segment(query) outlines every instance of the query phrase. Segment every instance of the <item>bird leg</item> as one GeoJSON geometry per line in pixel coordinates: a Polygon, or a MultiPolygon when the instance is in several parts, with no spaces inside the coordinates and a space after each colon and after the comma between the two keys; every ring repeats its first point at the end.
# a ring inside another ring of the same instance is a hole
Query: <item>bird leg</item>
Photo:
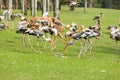
{"type": "Polygon", "coordinates": [[[58,36],[54,36],[54,40],[53,40],[56,44],[56,37],[58,36]]]}
{"type": "Polygon", "coordinates": [[[62,34],[59,32],[58,31],[58,36],[59,36],[61,41],[64,42],[62,34]]]}
{"type": "Polygon", "coordinates": [[[66,37],[66,43],[70,41],[72,38],[73,37],[66,37]]]}
{"type": "Polygon", "coordinates": [[[50,50],[56,49],[56,46],[53,40],[51,38],[50,41],[49,41],[51,45],[52,47],[53,45],[53,49],[50,50]]]}
{"type": "Polygon", "coordinates": [[[32,45],[30,41],[30,38],[28,34],[28,40],[29,44],[31,47],[33,52],[35,52],[35,50],[32,45]]]}
{"type": "MultiPolygon", "coordinates": [[[[44,49],[46,49],[46,46],[47,42],[45,40],[44,49]]],[[[44,33],[46,38],[46,36],[49,37],[50,37],[50,35],[47,35],[47,33],[44,33]]],[[[51,36],[51,37],[52,37],[53,36],[51,36]]]]}
{"type": "Polygon", "coordinates": [[[41,55],[42,53],[39,46],[39,37],[36,44],[40,53],[41,55]]]}
{"type": "Polygon", "coordinates": [[[66,42],[66,46],[64,47],[63,52],[67,50],[65,49],[69,48],[67,47],[74,44],[75,43],[73,39],[68,42],[66,42]]]}
{"type": "Polygon", "coordinates": [[[83,51],[84,47],[83,47],[85,44],[84,40],[83,43],[81,39],[80,41],[80,44],[81,48],[79,53],[77,57],[80,58],[82,55],[83,57],[83,51]]]}
{"type": "Polygon", "coordinates": [[[67,49],[69,45],[67,43],[62,52],[66,51],[66,49],[67,49]]]}
{"type": "Polygon", "coordinates": [[[53,46],[54,50],[56,47],[56,46],[54,42],[51,38],[45,38],[45,36],[42,36],[42,37],[45,41],[50,42],[51,46],[53,46]]]}
{"type": "Polygon", "coordinates": [[[91,48],[90,46],[90,53],[92,56],[93,59],[94,57],[93,49],[95,45],[94,42],[95,44],[98,40],[98,38],[95,38],[95,42],[92,38],[92,40],[89,40],[91,48]]]}
{"type": "Polygon", "coordinates": [[[24,47],[25,43],[25,40],[26,34],[23,34],[22,39],[22,44],[24,47]]]}
{"type": "Polygon", "coordinates": [[[92,56],[92,58],[94,58],[93,47],[93,41],[90,39],[88,39],[88,40],[90,44],[90,53],[92,56]]]}
{"type": "Polygon", "coordinates": [[[69,45],[69,43],[68,45],[69,41],[73,38],[71,37],[66,37],[66,44],[62,52],[65,52],[69,45]]]}
{"type": "Polygon", "coordinates": [[[85,44],[84,48],[83,53],[87,52],[87,51],[90,46],[90,45],[87,39],[85,43],[84,46],[85,44]],[[87,45],[88,43],[89,45],[87,45]]]}
{"type": "Polygon", "coordinates": [[[10,30],[11,32],[12,29],[11,28],[7,23],[7,21],[5,24],[6,28],[10,30]]]}
{"type": "Polygon", "coordinates": [[[46,49],[46,46],[47,42],[45,40],[44,49],[46,49]]]}
{"type": "Polygon", "coordinates": [[[116,43],[116,53],[120,52],[118,51],[119,49],[119,45],[117,40],[116,43]]]}
{"type": "Polygon", "coordinates": [[[82,55],[84,58],[85,51],[86,53],[89,47],[87,41],[88,40],[85,40],[83,46],[84,46],[83,49],[82,55]]]}
{"type": "MultiPolygon", "coordinates": [[[[87,44],[90,44],[88,46],[86,45],[86,47],[84,49],[84,53],[87,52],[88,48],[90,47],[91,49],[91,39],[88,39],[86,43],[87,44]],[[87,42],[88,42],[89,43],[87,43],[87,42]]],[[[93,43],[92,42],[92,44],[93,44],[93,43]]]]}
{"type": "Polygon", "coordinates": [[[12,29],[14,29],[14,23],[12,19],[12,29]]]}

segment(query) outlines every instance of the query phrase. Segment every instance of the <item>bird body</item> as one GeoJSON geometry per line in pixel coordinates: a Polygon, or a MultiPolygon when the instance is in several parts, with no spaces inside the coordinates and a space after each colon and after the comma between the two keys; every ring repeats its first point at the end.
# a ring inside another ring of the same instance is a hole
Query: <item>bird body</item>
{"type": "Polygon", "coordinates": [[[74,6],[77,5],[77,2],[73,1],[70,1],[70,2],[69,6],[73,6],[72,5],[74,6]]]}
{"type": "Polygon", "coordinates": [[[29,23],[30,22],[24,21],[22,21],[18,23],[17,28],[26,27],[28,27],[29,23]]]}
{"type": "Polygon", "coordinates": [[[28,29],[23,27],[21,28],[19,28],[16,32],[16,33],[20,33],[25,34],[25,31],[28,29]]]}
{"type": "Polygon", "coordinates": [[[82,38],[82,36],[85,36],[81,34],[83,34],[83,32],[81,32],[79,33],[73,34],[72,37],[73,39],[78,40],[82,38]]]}
{"type": "Polygon", "coordinates": [[[115,40],[120,41],[120,30],[113,30],[112,32],[111,30],[110,37],[111,38],[115,40]]]}
{"type": "Polygon", "coordinates": [[[63,26],[61,22],[52,22],[55,24],[61,26],[63,26]]]}
{"type": "Polygon", "coordinates": [[[44,26],[46,27],[40,27],[39,30],[45,33],[49,33],[49,34],[57,36],[58,34],[58,33],[57,29],[50,27],[44,26]]]}
{"type": "Polygon", "coordinates": [[[72,37],[73,39],[77,39],[77,40],[82,38],[86,39],[98,36],[102,35],[100,33],[100,32],[95,31],[85,28],[87,29],[85,29],[81,32],[73,35],[72,37]]]}
{"type": "Polygon", "coordinates": [[[110,38],[111,38],[117,41],[120,41],[120,30],[115,26],[108,26],[108,28],[111,32],[110,33],[110,38]]]}
{"type": "Polygon", "coordinates": [[[93,19],[94,20],[99,20],[102,16],[103,15],[101,11],[100,15],[95,16],[93,19]]]}
{"type": "Polygon", "coordinates": [[[67,43],[66,41],[66,46],[65,46],[63,51],[65,51],[69,45],[73,45],[74,44],[74,40],[82,40],[80,41],[81,43],[81,49],[79,54],[78,55],[79,58],[82,54],[83,56],[86,51],[87,51],[88,47],[90,47],[90,51],[92,55],[92,57],[95,55],[92,54],[93,44],[92,39],[90,39],[95,37],[96,39],[102,34],[98,31],[95,31],[88,28],[86,28],[84,29],[80,32],[79,33],[75,33],[70,37],[69,38],[67,43]],[[84,42],[84,43],[81,42],[85,41],[84,42]]]}
{"type": "Polygon", "coordinates": [[[30,35],[33,35],[38,37],[43,36],[43,32],[42,32],[38,30],[33,30],[29,28],[24,32],[27,33],[30,35]]]}
{"type": "Polygon", "coordinates": [[[27,21],[22,21],[18,23],[16,33],[20,33],[25,34],[25,32],[28,28],[29,24],[27,21]]]}
{"type": "Polygon", "coordinates": [[[115,40],[120,41],[120,31],[116,31],[115,34],[115,40]]]}
{"type": "Polygon", "coordinates": [[[112,26],[108,26],[108,28],[110,31],[110,39],[111,37],[114,41],[115,39],[116,45],[116,49],[118,53],[119,51],[118,52],[119,46],[118,41],[120,41],[120,29],[116,28],[118,27],[112,26]]]}
{"type": "Polygon", "coordinates": [[[19,13],[14,14],[15,17],[22,17],[23,15],[19,13]]]}

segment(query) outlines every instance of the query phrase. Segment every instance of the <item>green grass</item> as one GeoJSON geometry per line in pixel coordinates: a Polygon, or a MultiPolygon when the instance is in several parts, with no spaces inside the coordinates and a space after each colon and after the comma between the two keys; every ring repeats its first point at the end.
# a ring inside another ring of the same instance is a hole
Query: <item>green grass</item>
{"type": "MultiPolygon", "coordinates": [[[[102,35],[98,41],[95,45],[94,51],[95,55],[95,59],[92,59],[90,54],[88,50],[88,52],[86,52],[85,58],[82,58],[78,59],[76,55],[78,54],[80,49],[79,43],[77,40],[75,45],[69,47],[67,52],[63,53],[69,58],[65,58],[65,59],[53,56],[53,54],[57,52],[55,51],[50,52],[50,46],[47,42],[47,46],[48,45],[46,50],[43,49],[44,43],[44,42],[40,40],[41,41],[39,44],[41,49],[43,53],[44,54],[40,55],[35,45],[34,46],[36,49],[36,53],[33,53],[30,48],[28,44],[26,46],[22,46],[21,43],[21,36],[23,35],[17,34],[16,35],[15,30],[11,31],[7,30],[0,31],[0,80],[119,80],[120,78],[120,53],[116,54],[115,43],[112,39],[109,38],[109,31],[107,30],[107,26],[110,25],[114,25],[118,26],[118,20],[120,17],[120,11],[118,10],[108,9],[92,8],[88,8],[86,13],[83,12],[83,8],[76,8],[76,10],[72,12],[67,8],[63,7],[63,10],[60,11],[60,17],[62,22],[66,24],[70,24],[73,21],[79,25],[84,24],[86,28],[87,27],[91,25],[95,25],[97,23],[91,19],[93,18],[93,17],[101,12],[105,15],[101,18],[101,28],[102,35]]],[[[60,42],[60,40],[57,40],[57,48],[61,51],[65,45],[64,43],[60,42]]],[[[36,44],[36,37],[35,40],[31,42],[33,43],[32,44],[36,44]]],[[[14,23],[16,25],[18,21],[17,19],[14,23]]],[[[38,12],[38,15],[41,15],[41,12],[38,12]]],[[[52,13],[51,11],[51,17],[52,15],[53,11],[52,13]]],[[[8,23],[11,25],[11,22],[8,23]]]]}

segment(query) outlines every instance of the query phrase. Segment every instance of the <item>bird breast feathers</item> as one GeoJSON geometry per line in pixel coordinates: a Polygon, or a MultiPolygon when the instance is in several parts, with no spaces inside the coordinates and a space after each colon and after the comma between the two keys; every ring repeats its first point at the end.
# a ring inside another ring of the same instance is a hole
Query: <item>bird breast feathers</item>
{"type": "Polygon", "coordinates": [[[116,32],[120,30],[113,30],[111,33],[111,35],[115,35],[116,32]]]}

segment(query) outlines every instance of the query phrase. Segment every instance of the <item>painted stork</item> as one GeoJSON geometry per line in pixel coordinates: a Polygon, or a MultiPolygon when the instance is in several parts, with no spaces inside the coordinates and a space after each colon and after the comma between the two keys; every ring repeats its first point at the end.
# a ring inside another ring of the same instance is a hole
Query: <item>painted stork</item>
{"type": "Polygon", "coordinates": [[[96,39],[102,34],[98,31],[96,31],[86,28],[81,31],[81,32],[73,34],[69,42],[67,42],[66,47],[65,45],[64,50],[66,50],[68,46],[74,44],[75,40],[80,40],[81,44],[80,54],[79,52],[78,57],[83,56],[84,56],[84,54],[87,50],[89,46],[91,50],[92,57],[94,57],[94,54],[92,52],[93,47],[93,43],[91,39],[92,38],[94,38],[95,36],[96,39]],[[84,44],[82,44],[83,40],[85,41],[84,44]],[[88,41],[88,42],[87,43],[87,41],[88,41]]]}
{"type": "Polygon", "coordinates": [[[111,37],[114,41],[115,39],[116,45],[116,49],[118,53],[119,46],[118,41],[120,41],[120,29],[118,27],[114,26],[108,26],[108,28],[110,31],[110,39],[111,37]]]}

